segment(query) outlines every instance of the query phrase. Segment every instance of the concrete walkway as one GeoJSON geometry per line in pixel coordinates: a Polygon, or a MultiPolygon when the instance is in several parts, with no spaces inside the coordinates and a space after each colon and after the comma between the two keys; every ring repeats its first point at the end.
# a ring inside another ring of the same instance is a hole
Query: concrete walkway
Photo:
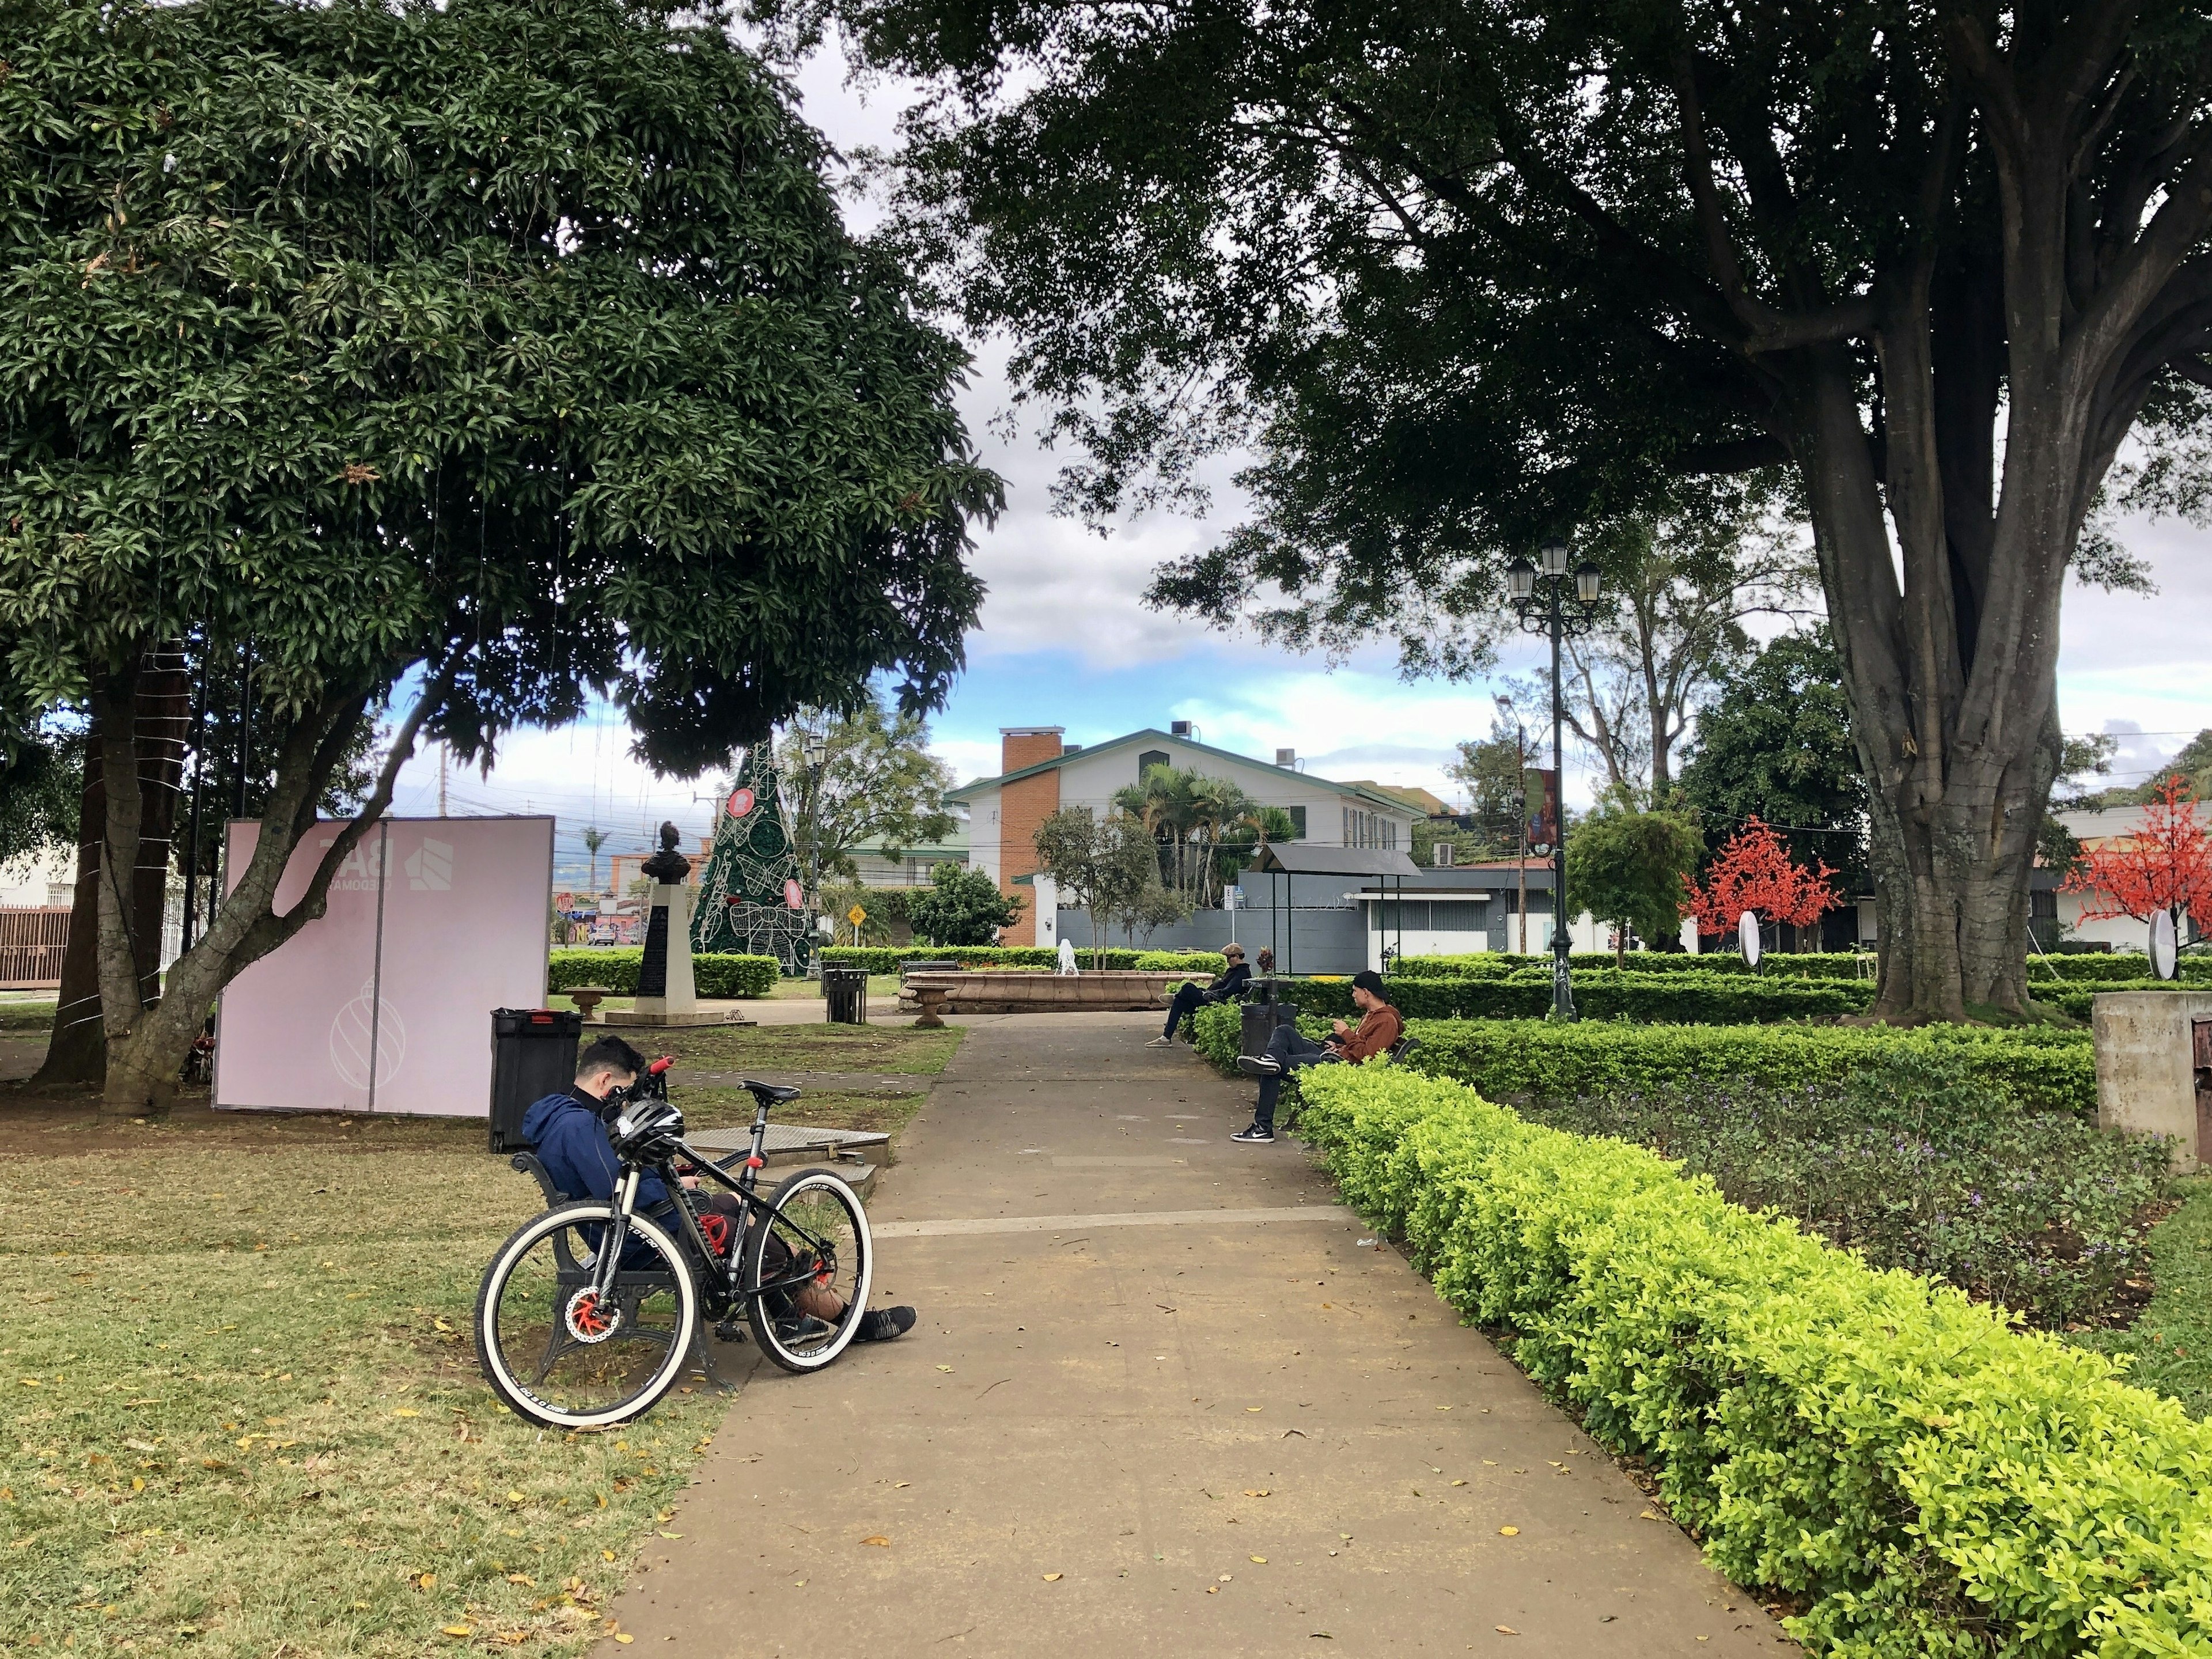
{"type": "Polygon", "coordinates": [[[790,1379],[729,1348],[724,1361],[745,1381],[672,1530],[612,1610],[640,1653],[1076,1656],[1437,1653],[1747,1656],[1791,1650],[1763,1610],[1719,1577],[1598,1449],[1344,1211],[1296,1143],[1243,1148],[1224,1138],[1249,1117],[1249,1089],[1216,1079],[1187,1049],[1146,1050],[1149,1015],[978,1016],[870,1205],[879,1242],[876,1303],[912,1302],[922,1322],[901,1342],[856,1349],[825,1376],[790,1379]]]}

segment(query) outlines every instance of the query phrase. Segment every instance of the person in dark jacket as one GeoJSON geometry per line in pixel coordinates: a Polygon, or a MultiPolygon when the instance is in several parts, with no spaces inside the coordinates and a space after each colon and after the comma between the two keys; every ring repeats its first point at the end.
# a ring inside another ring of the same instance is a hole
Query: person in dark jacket
{"type": "Polygon", "coordinates": [[[1203,989],[1193,981],[1185,981],[1177,990],[1170,1005],[1162,1036],[1152,1041],[1147,1046],[1170,1046],[1181,1024],[1198,1006],[1240,1000],[1249,984],[1251,973],[1241,945],[1232,942],[1224,947],[1225,972],[1203,989]]]}
{"type": "MultiPolygon", "coordinates": [[[[612,1198],[621,1170],[608,1126],[647,1065],[642,1054],[619,1037],[606,1035],[593,1042],[579,1056],[577,1074],[568,1091],[540,1098],[526,1110],[522,1132],[558,1189],[574,1197],[612,1198]]],[[[857,1340],[887,1340],[902,1334],[915,1323],[915,1310],[904,1306],[872,1310],[861,1318],[857,1340]]],[[[847,1304],[834,1292],[808,1285],[792,1297],[796,1312],[835,1324],[842,1316],[847,1304]]],[[[637,1194],[637,1210],[665,1222],[674,1200],[660,1177],[649,1172],[641,1175],[637,1194]]],[[[744,1207],[733,1194],[717,1191],[705,1200],[705,1206],[738,1224],[744,1207]]],[[[781,1241],[771,1236],[769,1245],[770,1273],[781,1273],[781,1241]]],[[[679,1177],[685,1188],[697,1190],[698,1177],[679,1177]]]]}

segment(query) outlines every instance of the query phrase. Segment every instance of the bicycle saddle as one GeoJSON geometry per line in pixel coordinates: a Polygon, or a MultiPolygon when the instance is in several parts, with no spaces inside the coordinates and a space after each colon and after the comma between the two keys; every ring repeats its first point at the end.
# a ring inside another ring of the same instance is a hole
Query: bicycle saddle
{"type": "Polygon", "coordinates": [[[799,1096],[803,1091],[794,1086],[777,1085],[750,1079],[743,1079],[742,1086],[753,1092],[757,1097],[777,1103],[787,1102],[799,1096]]]}

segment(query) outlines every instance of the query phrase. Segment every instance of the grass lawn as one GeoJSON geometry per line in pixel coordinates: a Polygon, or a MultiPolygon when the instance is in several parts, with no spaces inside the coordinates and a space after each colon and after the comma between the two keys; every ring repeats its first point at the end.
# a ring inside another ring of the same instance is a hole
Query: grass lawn
{"type": "Polygon", "coordinates": [[[740,1071],[744,1069],[892,1073],[926,1075],[941,1073],[958,1045],[962,1035],[958,1027],[920,1031],[909,1026],[809,1024],[710,1027],[621,1033],[648,1051],[670,1053],[685,1067],[740,1071]]]}
{"type": "MultiPolygon", "coordinates": [[[[482,1267],[500,1240],[539,1206],[535,1186],[485,1151],[481,1122],[212,1112],[199,1093],[161,1124],[101,1122],[88,1100],[40,1099],[0,1085],[0,1126],[15,1156],[0,1167],[0,1297],[22,1311],[0,1340],[0,1379],[9,1419],[0,1475],[0,1652],[391,1656],[441,1650],[571,1654],[611,1629],[600,1610],[650,1544],[715,1518],[676,1508],[688,1474],[721,1422],[725,1402],[695,1383],[626,1431],[570,1437],[530,1428],[495,1405],[477,1370],[467,1331],[482,1267]]],[[[763,1068],[930,1073],[943,1067],[960,1034],[810,1027],[668,1034],[763,1068]]],[[[922,1094],[820,1091],[782,1108],[779,1120],[896,1131],[914,1115],[922,1094]]],[[[752,1097],[739,1090],[688,1086],[677,1091],[696,1127],[749,1123],[752,1097]]],[[[749,1387],[823,1386],[762,1371],[749,1387]]]]}
{"type": "Polygon", "coordinates": [[[605,1626],[599,1608],[658,1528],[681,1528],[671,1507],[721,1412],[705,1391],[678,1395],[627,1432],[580,1437],[544,1434],[495,1407],[479,1379],[465,1334],[481,1267],[501,1237],[538,1206],[532,1185],[485,1152],[473,1125],[463,1145],[356,1151],[336,1140],[243,1152],[155,1130],[134,1149],[14,1160],[0,1169],[0,1200],[12,1223],[0,1245],[0,1283],[11,1304],[33,1309],[0,1349],[11,1431],[0,1460],[0,1603],[9,1609],[0,1650],[68,1645],[78,1652],[419,1654],[434,1646],[568,1653],[605,1626]]]}
{"type": "Polygon", "coordinates": [[[0,1034],[14,1036],[45,1035],[51,1030],[57,1003],[52,996],[38,1000],[0,995],[0,1034]]]}
{"type": "Polygon", "coordinates": [[[2200,1176],[2175,1183],[2179,1206],[2150,1231],[2149,1243],[2154,1287],[2151,1301],[2137,1320],[2126,1328],[2080,1333],[2068,1339],[2109,1354],[2130,1356],[2131,1381],[2175,1397],[2197,1417],[2212,1416],[2212,1176],[2200,1176]]]}

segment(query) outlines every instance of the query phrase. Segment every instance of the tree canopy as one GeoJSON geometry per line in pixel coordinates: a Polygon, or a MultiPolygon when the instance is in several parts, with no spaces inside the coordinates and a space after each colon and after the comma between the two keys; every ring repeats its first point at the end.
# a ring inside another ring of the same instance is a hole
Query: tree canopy
{"type": "Polygon", "coordinates": [[[918,714],[889,711],[872,692],[847,715],[820,708],[800,709],[785,726],[777,746],[777,760],[793,817],[793,844],[811,881],[817,884],[830,875],[857,876],[853,851],[872,843],[896,860],[908,848],[943,840],[957,825],[943,807],[943,793],[955,781],[949,768],[928,751],[927,725],[918,714]]]}
{"type": "Polygon", "coordinates": [[[1471,666],[1486,640],[1455,625],[1496,604],[1502,561],[1548,533],[1778,489],[1811,525],[1869,796],[1884,945],[1877,1012],[1956,1019],[1969,1004],[2024,1006],[2027,875],[2059,745],[2055,671],[2064,580],[2086,550],[2080,537],[2130,434],[2154,458],[2142,477],[2172,503],[2202,499],[2157,462],[2197,462],[2212,375],[2212,26],[2197,0],[2075,0],[2008,9],[1946,0],[1481,0],[1363,8],[1225,0],[1158,8],[1025,0],[756,0],[794,48],[834,23],[866,64],[924,78],[937,94],[908,120],[900,179],[905,235],[936,266],[973,326],[1012,333],[1015,379],[1083,448],[1068,498],[1094,511],[1197,486],[1199,461],[1226,444],[1252,449],[1246,520],[1155,585],[1156,599],[1222,621],[1249,617],[1296,643],[1396,632],[1415,664],[1471,666]]]}
{"type": "MultiPolygon", "coordinates": [[[[77,702],[118,741],[147,653],[179,641],[191,658],[246,660],[276,779],[243,894],[172,976],[160,1020],[140,1019],[124,978],[102,971],[110,1048],[143,1024],[161,1036],[125,1069],[152,1088],[222,981],[318,912],[329,876],[388,799],[391,770],[422,733],[480,757],[516,724],[562,722],[604,694],[628,713],[641,757],[664,772],[710,767],[802,703],[850,707],[884,673],[913,712],[942,697],[981,593],[963,561],[969,517],[995,509],[998,483],[972,461],[951,398],[963,352],[917,318],[892,257],[847,234],[823,178],[823,144],[789,112],[780,84],[705,15],[650,0],[140,3],[23,0],[0,82],[0,629],[9,718],[77,702]],[[273,915],[274,880],[364,718],[389,698],[406,707],[385,775],[301,904],[273,915]]],[[[134,810],[110,790],[106,857],[130,863],[134,810]]]]}
{"type": "Polygon", "coordinates": [[[1691,879],[1703,844],[1696,825],[1683,817],[1665,811],[1628,810],[1615,798],[1582,819],[1570,833],[1565,844],[1569,904],[1615,927],[1617,957],[1625,955],[1631,933],[1641,938],[1646,949],[1680,950],[1682,908],[1692,893],[1691,879]]]}

